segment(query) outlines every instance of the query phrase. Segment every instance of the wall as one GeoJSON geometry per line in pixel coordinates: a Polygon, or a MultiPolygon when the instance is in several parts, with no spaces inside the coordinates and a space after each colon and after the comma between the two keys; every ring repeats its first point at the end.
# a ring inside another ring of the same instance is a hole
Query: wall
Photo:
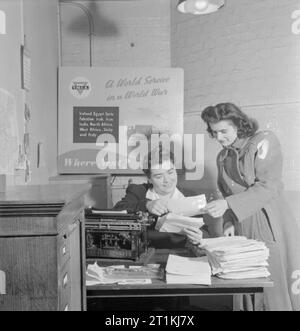
{"type": "MultiPolygon", "coordinates": [[[[300,152],[297,146],[300,136],[299,126],[300,122],[300,36],[292,33],[292,13],[300,7],[299,1],[293,0],[276,1],[272,0],[227,0],[225,7],[216,13],[204,16],[185,15],[177,12],[175,8],[177,1],[173,0],[172,4],[171,17],[171,65],[184,68],[185,74],[185,132],[205,132],[205,126],[201,123],[200,112],[207,106],[221,102],[231,101],[241,106],[249,115],[257,118],[261,125],[261,129],[271,129],[276,133],[281,141],[285,159],[284,168],[284,182],[287,190],[300,190],[300,152]]],[[[215,156],[219,148],[206,137],[206,144],[205,163],[206,167],[205,178],[199,183],[194,183],[194,190],[215,188],[215,156]]]]}
{"type": "Polygon", "coordinates": [[[22,10],[20,1],[2,0],[0,2],[0,9],[4,11],[6,15],[6,35],[0,35],[0,88],[4,89],[15,97],[18,120],[19,134],[21,137],[22,131],[21,129],[23,108],[23,93],[21,89],[20,49],[22,38],[22,10]]]}
{"type": "Polygon", "coordinates": [[[141,0],[133,1],[79,1],[78,3],[84,5],[83,9],[77,6],[62,3],[60,11],[61,19],[61,45],[62,55],[61,57],[63,66],[90,66],[90,61],[89,40],[88,36],[89,32],[88,16],[84,11],[84,7],[92,15],[95,27],[92,45],[92,65],[97,66],[114,67],[118,66],[141,67],[153,66],[160,67],[166,67],[170,66],[170,5],[169,0],[141,0]]]}
{"type": "Polygon", "coordinates": [[[32,66],[32,87],[26,98],[31,108],[31,120],[30,127],[31,133],[30,152],[30,156],[32,171],[32,184],[37,183],[43,183],[48,181],[49,176],[56,174],[57,142],[57,78],[58,56],[58,5],[56,0],[24,0],[24,29],[28,46],[30,51],[32,66]],[[42,143],[41,157],[42,156],[40,168],[37,168],[37,143],[42,143]]]}
{"type": "MultiPolygon", "coordinates": [[[[7,18],[7,35],[0,35],[0,87],[14,95],[16,99],[19,135],[19,144],[23,145],[24,125],[24,109],[25,101],[29,105],[31,112],[31,120],[29,125],[30,143],[29,159],[31,163],[31,184],[47,182],[49,176],[56,173],[57,141],[57,77],[58,55],[58,35],[57,0],[22,0],[6,1],[0,0],[0,8],[6,12],[7,18]],[[20,48],[24,41],[24,33],[26,37],[26,41],[31,59],[31,90],[27,92],[21,88],[20,48]],[[42,142],[42,154],[41,167],[37,168],[37,142],[42,142]]],[[[8,184],[12,185],[15,183],[24,184],[24,171],[20,175],[16,175],[9,180],[8,184]]]]}

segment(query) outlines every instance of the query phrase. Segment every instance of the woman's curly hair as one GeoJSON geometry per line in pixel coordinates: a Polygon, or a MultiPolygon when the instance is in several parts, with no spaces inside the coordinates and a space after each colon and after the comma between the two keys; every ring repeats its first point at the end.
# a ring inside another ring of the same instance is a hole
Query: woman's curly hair
{"type": "Polygon", "coordinates": [[[231,103],[221,103],[214,106],[210,106],[204,109],[201,115],[202,120],[207,123],[207,130],[211,137],[213,137],[213,133],[210,127],[210,123],[216,123],[223,120],[231,120],[237,128],[237,134],[239,138],[252,137],[258,129],[258,124],[256,120],[250,118],[244,113],[235,105],[231,103]]]}

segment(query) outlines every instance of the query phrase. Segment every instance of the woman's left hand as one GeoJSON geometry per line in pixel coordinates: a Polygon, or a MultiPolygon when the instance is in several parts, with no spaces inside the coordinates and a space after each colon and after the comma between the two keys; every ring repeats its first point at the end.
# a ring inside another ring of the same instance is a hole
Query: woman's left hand
{"type": "Polygon", "coordinates": [[[223,216],[227,209],[229,209],[229,207],[227,201],[223,199],[218,199],[220,200],[215,200],[211,202],[210,202],[201,210],[205,213],[207,213],[214,218],[218,218],[223,216]]]}
{"type": "Polygon", "coordinates": [[[189,242],[190,242],[195,245],[200,245],[203,237],[203,233],[200,229],[190,228],[185,228],[183,231],[186,235],[188,238],[189,242]]]}

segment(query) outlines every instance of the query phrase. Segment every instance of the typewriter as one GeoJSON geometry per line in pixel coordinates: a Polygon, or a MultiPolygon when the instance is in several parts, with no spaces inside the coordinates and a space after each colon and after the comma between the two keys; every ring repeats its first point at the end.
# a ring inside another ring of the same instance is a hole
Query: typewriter
{"type": "Polygon", "coordinates": [[[93,259],[117,259],[137,261],[140,259],[143,254],[147,254],[148,248],[147,231],[147,227],[151,225],[155,220],[146,213],[129,213],[110,210],[101,210],[93,208],[87,208],[85,211],[85,228],[86,250],[86,257],[93,259]]]}

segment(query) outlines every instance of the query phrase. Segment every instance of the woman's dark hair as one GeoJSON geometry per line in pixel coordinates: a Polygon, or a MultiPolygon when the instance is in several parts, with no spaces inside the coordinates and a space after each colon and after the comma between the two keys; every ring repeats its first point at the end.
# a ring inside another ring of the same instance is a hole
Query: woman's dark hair
{"type": "Polygon", "coordinates": [[[210,123],[216,123],[223,120],[231,120],[237,128],[237,134],[239,138],[243,138],[253,136],[258,129],[258,124],[256,120],[250,118],[244,113],[235,105],[231,103],[221,103],[214,106],[210,106],[203,110],[201,117],[203,121],[207,123],[207,130],[211,137],[213,137],[213,133],[210,127],[210,123]]]}
{"type": "Polygon", "coordinates": [[[150,178],[151,174],[151,167],[162,164],[166,161],[171,161],[174,165],[175,163],[174,154],[168,149],[164,149],[161,143],[158,148],[152,149],[147,155],[144,160],[143,168],[143,172],[145,173],[148,178],[150,178]]]}

